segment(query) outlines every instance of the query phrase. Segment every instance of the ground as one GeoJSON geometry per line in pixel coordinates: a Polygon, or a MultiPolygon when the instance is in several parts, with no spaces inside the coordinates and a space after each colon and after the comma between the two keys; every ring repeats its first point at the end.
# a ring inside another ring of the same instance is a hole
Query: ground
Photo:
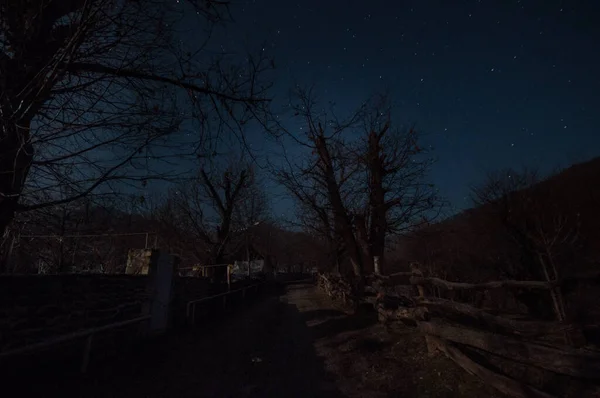
{"type": "Polygon", "coordinates": [[[428,357],[423,338],[407,327],[392,330],[378,323],[370,316],[352,316],[310,284],[288,285],[286,294],[268,296],[224,319],[214,321],[190,331],[176,334],[147,346],[144,350],[125,354],[110,362],[94,363],[84,378],[73,375],[37,377],[28,383],[20,383],[19,392],[2,396],[66,397],[70,396],[91,397],[362,397],[497,397],[501,396],[441,356],[428,357]]]}

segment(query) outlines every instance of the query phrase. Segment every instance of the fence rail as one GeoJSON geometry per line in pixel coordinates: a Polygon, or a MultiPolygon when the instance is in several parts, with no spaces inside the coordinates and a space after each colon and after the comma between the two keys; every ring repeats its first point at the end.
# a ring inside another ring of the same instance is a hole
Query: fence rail
{"type": "Polygon", "coordinates": [[[195,325],[196,315],[195,310],[197,305],[203,303],[216,299],[221,298],[223,299],[223,305],[225,308],[227,301],[227,297],[233,294],[242,292],[242,297],[245,298],[247,289],[248,290],[254,289],[258,290],[258,287],[265,284],[267,282],[261,282],[251,285],[242,287],[238,289],[232,290],[214,295],[193,300],[187,302],[186,307],[186,319],[191,325],[195,325]]]}
{"type": "Polygon", "coordinates": [[[86,337],[86,341],[83,350],[80,369],[82,373],[86,372],[91,354],[92,343],[94,335],[99,333],[129,325],[139,323],[150,320],[150,316],[146,315],[135,318],[98,327],[79,331],[60,336],[37,343],[1,352],[0,353],[0,359],[20,355],[31,353],[55,346],[61,344],[86,337]]]}
{"type": "Polygon", "coordinates": [[[574,276],[556,281],[495,281],[483,283],[472,283],[453,282],[434,277],[425,277],[418,268],[414,267],[411,272],[404,272],[386,276],[372,275],[367,278],[368,284],[366,290],[371,296],[355,297],[349,283],[338,277],[327,275],[319,275],[319,285],[329,296],[347,301],[360,300],[373,304],[382,322],[398,322],[415,327],[425,338],[429,353],[439,350],[465,370],[480,377],[488,384],[506,394],[516,397],[551,397],[551,395],[514,377],[506,376],[477,359],[471,354],[483,352],[501,360],[528,366],[561,375],[572,377],[585,382],[598,382],[600,371],[600,352],[585,346],[585,342],[579,344],[573,343],[572,336],[582,338],[581,329],[590,326],[560,321],[541,321],[528,318],[516,319],[507,315],[498,315],[470,304],[458,302],[451,298],[434,297],[430,294],[435,288],[447,292],[457,290],[474,291],[503,288],[508,289],[514,288],[538,291],[550,291],[566,284],[599,283],[600,273],[574,276]]]}

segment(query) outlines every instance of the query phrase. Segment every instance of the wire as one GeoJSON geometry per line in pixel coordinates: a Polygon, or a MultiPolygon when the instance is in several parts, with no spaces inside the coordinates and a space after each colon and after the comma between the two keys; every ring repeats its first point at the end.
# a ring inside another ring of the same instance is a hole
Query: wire
{"type": "Polygon", "coordinates": [[[157,235],[157,233],[151,232],[145,232],[143,233],[133,233],[111,234],[98,234],[76,235],[20,235],[21,238],[79,238],[100,237],[124,236],[129,236],[152,235],[157,235]]]}

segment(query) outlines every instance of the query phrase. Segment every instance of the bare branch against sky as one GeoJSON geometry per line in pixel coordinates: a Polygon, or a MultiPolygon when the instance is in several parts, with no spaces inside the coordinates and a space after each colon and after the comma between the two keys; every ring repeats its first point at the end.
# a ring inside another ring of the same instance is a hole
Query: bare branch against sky
{"type": "Polygon", "coordinates": [[[227,135],[243,136],[244,126],[251,120],[264,114],[269,102],[266,92],[269,86],[262,77],[271,66],[262,52],[257,56],[236,56],[212,49],[212,31],[225,28],[229,18],[229,2],[190,0],[178,2],[101,0],[33,1],[9,0],[0,4],[0,178],[0,232],[5,232],[15,213],[63,203],[83,197],[114,181],[132,182],[171,176],[168,162],[196,156],[210,156],[215,140],[227,135]],[[183,125],[192,131],[182,132],[183,125]]]}
{"type": "Polygon", "coordinates": [[[342,249],[346,251],[352,265],[355,276],[359,279],[373,268],[373,257],[378,256],[383,264],[386,236],[405,232],[434,217],[439,206],[439,201],[434,188],[426,180],[431,161],[419,145],[417,133],[412,129],[404,129],[400,126],[391,126],[392,111],[388,97],[376,96],[366,102],[344,120],[320,108],[312,89],[299,89],[292,102],[295,113],[304,123],[299,131],[283,130],[287,137],[307,150],[297,157],[285,156],[281,166],[275,170],[276,178],[296,200],[303,215],[300,219],[308,228],[326,238],[329,243],[331,256],[338,257],[342,249]]]}

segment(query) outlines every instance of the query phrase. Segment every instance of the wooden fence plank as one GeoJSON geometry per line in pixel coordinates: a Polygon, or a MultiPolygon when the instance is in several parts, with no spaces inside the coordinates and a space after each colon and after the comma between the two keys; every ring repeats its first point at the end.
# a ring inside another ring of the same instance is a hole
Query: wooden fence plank
{"type": "Polygon", "coordinates": [[[560,348],[522,341],[509,337],[446,324],[436,321],[418,322],[418,329],[425,334],[436,336],[443,339],[477,348],[504,358],[552,371],[556,373],[588,379],[596,379],[600,373],[600,355],[589,351],[567,348],[569,347],[560,348]]]}
{"type": "Polygon", "coordinates": [[[437,347],[441,350],[458,365],[468,372],[478,377],[488,384],[500,391],[508,395],[518,398],[556,398],[554,396],[512,379],[488,369],[472,360],[458,349],[442,342],[439,339],[431,338],[437,340],[437,347]]]}
{"type": "MultiPolygon", "coordinates": [[[[497,373],[472,359],[451,342],[481,350],[505,359],[553,372],[579,378],[596,380],[600,372],[600,352],[562,346],[531,340],[554,333],[577,330],[583,326],[563,323],[513,319],[492,314],[468,304],[427,296],[425,286],[433,286],[449,290],[485,290],[499,288],[513,288],[535,290],[542,292],[557,286],[572,287],[582,283],[600,283],[600,272],[571,276],[555,281],[527,281],[509,280],[480,283],[467,283],[447,281],[440,278],[425,277],[416,264],[411,264],[411,271],[385,276],[380,275],[367,277],[373,293],[377,293],[377,297],[365,297],[361,299],[375,305],[381,321],[401,321],[417,327],[424,334],[430,353],[438,348],[465,370],[479,377],[500,391],[515,397],[552,398],[549,394],[502,374],[497,373]],[[402,290],[397,286],[412,286],[414,292],[402,290]]],[[[327,278],[322,277],[319,285],[332,296],[339,295],[351,287],[338,277],[327,278]]]]}
{"type": "Polygon", "coordinates": [[[470,305],[439,298],[427,297],[415,297],[414,299],[418,305],[425,306],[432,312],[436,312],[442,316],[446,316],[447,313],[451,313],[466,317],[473,318],[489,328],[492,332],[509,334],[532,338],[564,331],[576,329],[574,325],[566,324],[561,324],[557,322],[529,321],[516,320],[494,315],[470,305]]]}

